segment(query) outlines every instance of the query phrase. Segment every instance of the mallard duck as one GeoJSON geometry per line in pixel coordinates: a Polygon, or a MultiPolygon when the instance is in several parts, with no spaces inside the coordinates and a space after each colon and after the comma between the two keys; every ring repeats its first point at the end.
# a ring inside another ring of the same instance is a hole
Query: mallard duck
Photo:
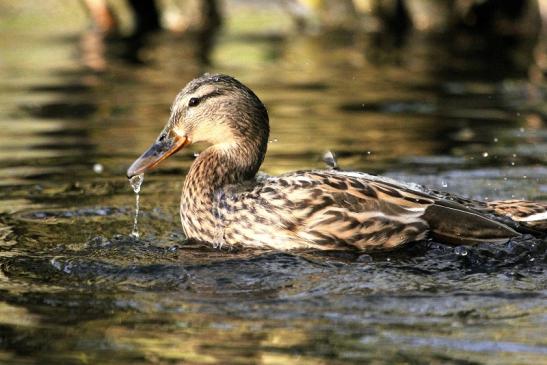
{"type": "Polygon", "coordinates": [[[278,176],[268,176],[258,172],[266,153],[269,134],[269,120],[266,108],[254,92],[233,77],[219,74],[205,74],[187,84],[174,101],[168,123],[150,148],[141,155],[127,170],[128,178],[147,172],[181,149],[193,143],[205,143],[209,145],[194,161],[183,184],[180,212],[183,230],[189,239],[210,242],[217,246],[228,245],[287,250],[303,248],[332,249],[387,250],[431,236],[438,240],[454,244],[467,244],[483,242],[504,242],[523,233],[540,233],[547,228],[547,205],[525,201],[483,202],[470,200],[426,188],[360,172],[351,172],[334,169],[298,171],[278,176]]]}

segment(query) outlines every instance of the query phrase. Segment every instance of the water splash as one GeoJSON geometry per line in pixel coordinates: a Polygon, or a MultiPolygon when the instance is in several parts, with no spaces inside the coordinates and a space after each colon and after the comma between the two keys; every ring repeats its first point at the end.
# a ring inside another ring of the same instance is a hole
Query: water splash
{"type": "Polygon", "coordinates": [[[138,225],[139,205],[140,191],[144,178],[144,174],[140,174],[135,176],[134,176],[129,180],[132,188],[136,195],[136,204],[134,221],[132,230],[131,235],[132,236],[139,239],[138,225]]]}
{"type": "Polygon", "coordinates": [[[333,152],[332,152],[329,150],[324,153],[322,158],[324,163],[326,164],[328,168],[336,170],[338,169],[338,165],[337,162],[336,157],[333,152]]]}
{"type": "Polygon", "coordinates": [[[466,248],[462,246],[458,246],[454,248],[454,253],[459,256],[467,256],[468,254],[468,252],[466,248]]]}

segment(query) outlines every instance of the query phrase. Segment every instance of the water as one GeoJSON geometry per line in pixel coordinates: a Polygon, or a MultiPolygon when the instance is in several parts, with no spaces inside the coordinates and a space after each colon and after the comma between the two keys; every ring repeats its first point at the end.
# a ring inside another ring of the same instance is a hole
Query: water
{"type": "Polygon", "coordinates": [[[131,232],[131,236],[136,237],[134,238],[139,238],[138,225],[139,208],[140,192],[141,186],[144,180],[144,174],[138,174],[140,175],[133,176],[130,180],[130,184],[135,194],[135,213],[132,231],[131,232]]]}
{"type": "Polygon", "coordinates": [[[3,39],[0,83],[0,364],[155,364],[177,363],[200,364],[540,364],[545,362],[547,241],[526,236],[505,244],[451,247],[430,240],[382,254],[351,252],[281,252],[218,248],[185,241],[180,224],[179,203],[183,179],[199,147],[180,152],[146,176],[147,186],[141,191],[138,241],[128,232],[135,219],[135,194],[128,186],[124,171],[155,139],[168,118],[172,99],[186,82],[205,70],[232,74],[248,84],[263,100],[269,109],[272,131],[263,170],[270,175],[303,168],[324,168],[323,151],[331,150],[341,168],[375,173],[481,199],[522,198],[547,201],[547,172],[546,83],[530,78],[541,66],[533,55],[545,55],[545,42],[515,41],[509,49],[498,49],[495,42],[410,35],[402,44],[381,35],[355,34],[297,35],[268,21],[258,11],[227,26],[207,51],[193,36],[158,34],[139,45],[115,41],[103,45],[91,34],[57,29],[58,20],[49,29],[1,22],[3,39]]]}

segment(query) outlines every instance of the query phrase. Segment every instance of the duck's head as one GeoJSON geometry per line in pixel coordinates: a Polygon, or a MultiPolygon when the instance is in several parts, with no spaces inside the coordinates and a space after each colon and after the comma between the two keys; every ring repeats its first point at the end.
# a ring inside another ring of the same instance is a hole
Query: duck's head
{"type": "Polygon", "coordinates": [[[260,165],[265,153],[269,132],[268,114],[265,107],[257,96],[247,87],[232,77],[219,74],[206,74],[189,82],[177,96],[172,106],[170,117],[165,127],[151,147],[140,156],[126,171],[129,178],[146,172],[154,168],[162,161],[186,146],[194,143],[205,142],[217,150],[229,154],[239,151],[240,159],[249,159],[248,163],[260,165]]]}

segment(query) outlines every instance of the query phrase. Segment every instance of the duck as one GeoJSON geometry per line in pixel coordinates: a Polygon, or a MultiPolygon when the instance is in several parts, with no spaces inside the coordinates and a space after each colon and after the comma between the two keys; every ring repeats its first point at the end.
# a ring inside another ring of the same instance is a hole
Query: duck
{"type": "Polygon", "coordinates": [[[336,168],[294,171],[277,176],[270,176],[258,171],[266,155],[270,129],[267,108],[253,91],[235,78],[224,74],[204,74],[188,83],[176,96],[166,125],[149,149],[134,161],[127,171],[128,178],[146,173],[177,152],[192,144],[204,144],[205,147],[191,165],[183,183],[180,205],[180,216],[184,233],[189,240],[209,243],[217,247],[226,246],[283,250],[304,249],[334,250],[351,249],[364,251],[391,250],[418,241],[432,239],[454,245],[489,243],[504,243],[523,234],[544,235],[547,230],[547,203],[517,200],[483,202],[363,172],[347,171],[336,168]]]}

